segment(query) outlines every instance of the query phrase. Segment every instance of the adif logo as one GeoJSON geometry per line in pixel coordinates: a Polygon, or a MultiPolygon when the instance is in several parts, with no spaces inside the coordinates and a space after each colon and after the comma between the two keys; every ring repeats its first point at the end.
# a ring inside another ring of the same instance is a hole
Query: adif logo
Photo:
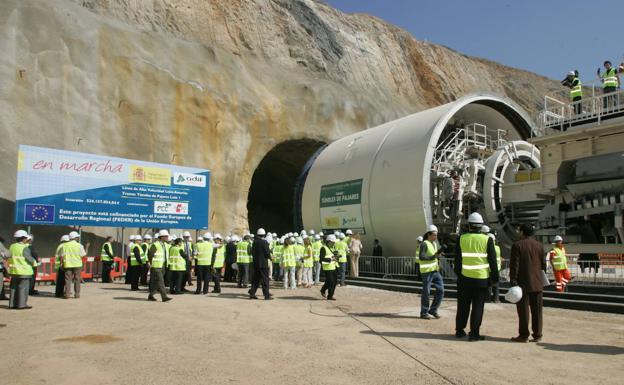
{"type": "Polygon", "coordinates": [[[202,175],[183,173],[179,173],[175,172],[173,180],[174,180],[174,184],[179,185],[191,186],[196,187],[206,187],[206,176],[202,175]]]}

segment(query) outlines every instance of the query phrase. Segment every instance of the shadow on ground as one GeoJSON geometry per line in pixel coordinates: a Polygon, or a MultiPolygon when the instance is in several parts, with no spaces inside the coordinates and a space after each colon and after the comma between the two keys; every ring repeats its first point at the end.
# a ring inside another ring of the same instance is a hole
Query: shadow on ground
{"type": "MultiPolygon", "coordinates": [[[[384,337],[399,338],[407,338],[422,339],[439,340],[468,341],[468,337],[464,337],[459,339],[454,336],[454,334],[438,334],[418,332],[376,332],[369,330],[365,330],[360,332],[363,334],[374,335],[379,335],[384,337]]],[[[511,343],[511,340],[509,338],[505,338],[489,336],[485,336],[486,341],[500,342],[511,343]]]]}
{"type": "Polygon", "coordinates": [[[366,313],[350,313],[350,315],[358,317],[375,318],[401,319],[420,319],[419,315],[414,316],[404,315],[393,313],[375,313],[370,312],[366,313]]]}
{"type": "Polygon", "coordinates": [[[146,298],[130,297],[113,297],[114,300],[119,300],[136,301],[147,301],[147,299],[146,298]]]}
{"type": "Polygon", "coordinates": [[[615,355],[619,355],[624,354],[624,348],[622,347],[607,345],[596,345],[574,344],[563,344],[541,343],[537,344],[547,350],[550,350],[562,352],[568,352],[583,353],[592,354],[615,355]]]}

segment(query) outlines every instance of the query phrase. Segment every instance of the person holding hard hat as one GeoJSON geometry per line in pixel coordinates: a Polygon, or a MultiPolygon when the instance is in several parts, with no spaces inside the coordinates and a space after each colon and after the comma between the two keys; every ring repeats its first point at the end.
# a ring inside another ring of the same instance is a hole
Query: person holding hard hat
{"type": "Polygon", "coordinates": [[[423,236],[418,236],[417,239],[416,249],[415,258],[415,271],[416,279],[420,281],[422,278],[420,274],[420,260],[419,258],[421,246],[424,240],[423,236]]]}
{"type": "Polygon", "coordinates": [[[63,235],[60,240],[60,243],[57,247],[55,253],[55,268],[56,272],[55,293],[55,298],[62,298],[65,288],[65,273],[60,260],[60,253],[65,243],[69,242],[69,235],[63,235]]]}
{"type": "Polygon", "coordinates": [[[419,259],[419,269],[422,280],[421,308],[420,315],[421,319],[429,319],[433,316],[434,318],[439,319],[438,309],[441,304],[444,294],[444,286],[442,277],[439,270],[438,258],[443,255],[437,240],[438,230],[434,224],[427,227],[427,232],[424,237],[424,241],[420,244],[418,257],[419,259]],[[436,290],[433,302],[430,304],[429,299],[430,291],[432,284],[436,290]]]}
{"type": "Polygon", "coordinates": [[[166,302],[172,299],[167,296],[163,272],[164,267],[167,265],[169,254],[169,246],[167,242],[169,237],[169,234],[167,230],[160,230],[157,235],[158,239],[151,243],[147,253],[148,263],[150,267],[149,293],[148,297],[148,301],[157,301],[154,294],[160,293],[162,302],[166,302]]]}
{"type": "Polygon", "coordinates": [[[31,256],[28,246],[28,234],[23,230],[19,230],[14,233],[15,242],[9,247],[8,268],[8,272],[11,278],[10,283],[10,289],[9,308],[18,310],[21,309],[31,309],[32,307],[27,304],[30,285],[30,280],[33,279],[34,271],[33,269],[37,264],[36,260],[31,256]]]}
{"type": "Polygon", "coordinates": [[[456,247],[455,264],[454,269],[457,276],[458,301],[457,306],[455,335],[458,339],[466,336],[465,328],[470,316],[470,324],[469,341],[479,341],[485,339],[480,333],[485,303],[489,295],[489,285],[493,282],[499,282],[499,272],[496,257],[496,252],[493,240],[486,235],[482,233],[483,219],[479,213],[475,212],[468,216],[469,231],[461,235],[456,247]]]}
{"type": "Polygon", "coordinates": [[[552,266],[556,283],[556,290],[559,292],[564,292],[567,285],[571,277],[571,275],[567,265],[567,258],[565,249],[563,245],[563,238],[559,235],[554,237],[553,247],[548,254],[548,257],[552,266]]]}
{"type": "Polygon", "coordinates": [[[511,340],[515,342],[527,343],[529,336],[529,308],[531,314],[532,334],[533,338],[530,342],[539,342],[542,338],[542,330],[543,322],[542,318],[543,296],[543,275],[546,270],[545,253],[542,243],[533,238],[534,228],[531,224],[522,224],[519,229],[520,240],[514,243],[511,249],[510,266],[510,281],[512,286],[519,286],[522,290],[523,296],[516,304],[519,322],[519,335],[511,340]]]}
{"type": "Polygon", "coordinates": [[[74,297],[79,299],[80,295],[81,274],[82,266],[82,259],[86,254],[83,246],[78,242],[80,235],[77,231],[72,231],[69,235],[70,241],[65,243],[59,253],[61,260],[61,264],[65,272],[65,280],[66,278],[64,298],[69,299],[71,295],[72,287],[72,282],[74,287],[74,297]]]}

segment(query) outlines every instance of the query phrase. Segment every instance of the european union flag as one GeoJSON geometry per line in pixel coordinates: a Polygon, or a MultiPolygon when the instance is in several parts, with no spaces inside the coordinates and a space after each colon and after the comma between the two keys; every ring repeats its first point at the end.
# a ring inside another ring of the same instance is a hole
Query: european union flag
{"type": "Polygon", "coordinates": [[[24,211],[24,222],[49,223],[54,223],[55,215],[55,206],[47,204],[25,204],[24,211]]]}

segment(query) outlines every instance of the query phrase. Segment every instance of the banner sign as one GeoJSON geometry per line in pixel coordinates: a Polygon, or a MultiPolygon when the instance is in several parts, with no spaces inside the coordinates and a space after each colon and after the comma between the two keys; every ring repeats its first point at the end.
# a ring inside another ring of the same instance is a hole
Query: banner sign
{"type": "Polygon", "coordinates": [[[320,216],[323,230],[351,229],[358,232],[364,233],[364,224],[363,224],[361,203],[362,179],[343,182],[327,185],[322,185],[320,193],[320,216]]]}
{"type": "Polygon", "coordinates": [[[184,167],[30,146],[20,145],[18,157],[15,222],[22,224],[47,224],[77,226],[94,226],[199,229],[208,229],[209,170],[184,167]]]}

